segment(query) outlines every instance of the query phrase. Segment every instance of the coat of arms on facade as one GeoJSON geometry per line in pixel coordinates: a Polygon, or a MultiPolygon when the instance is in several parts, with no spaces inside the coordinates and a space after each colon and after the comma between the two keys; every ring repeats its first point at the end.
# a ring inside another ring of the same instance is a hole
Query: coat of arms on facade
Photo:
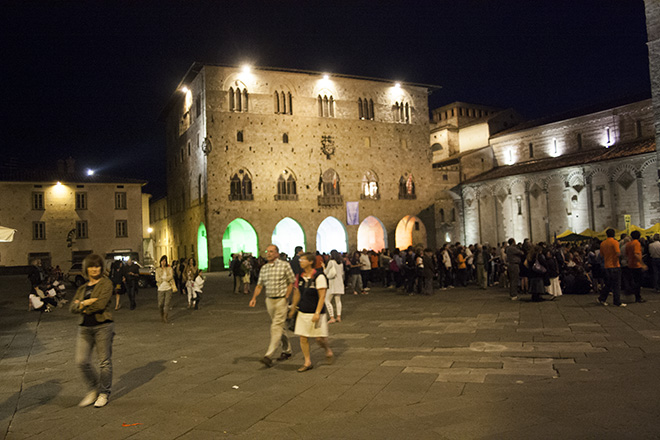
{"type": "Polygon", "coordinates": [[[336,149],[334,140],[333,136],[329,135],[324,135],[321,142],[322,144],[321,150],[326,156],[328,160],[334,155],[336,149]]]}

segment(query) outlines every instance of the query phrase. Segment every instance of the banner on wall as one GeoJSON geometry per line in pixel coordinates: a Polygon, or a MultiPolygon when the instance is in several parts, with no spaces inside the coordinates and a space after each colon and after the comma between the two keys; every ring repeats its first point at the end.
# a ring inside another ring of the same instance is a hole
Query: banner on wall
{"type": "Polygon", "coordinates": [[[347,225],[359,225],[359,202],[346,202],[347,221],[347,225]]]}

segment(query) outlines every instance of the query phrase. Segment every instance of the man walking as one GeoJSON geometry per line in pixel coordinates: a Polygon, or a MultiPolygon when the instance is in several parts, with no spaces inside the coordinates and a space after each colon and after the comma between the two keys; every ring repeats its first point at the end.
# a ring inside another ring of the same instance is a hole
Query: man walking
{"type": "Polygon", "coordinates": [[[265,356],[259,361],[269,368],[273,366],[273,357],[278,348],[282,345],[282,352],[277,360],[282,361],[291,357],[291,346],[284,327],[287,314],[288,299],[293,289],[295,278],[294,274],[289,263],[281,260],[278,247],[272,244],[267,247],[266,254],[267,263],[261,268],[253,296],[249,303],[249,307],[256,307],[256,299],[265,287],[266,293],[266,306],[271,319],[270,336],[270,343],[265,356]]]}
{"type": "Polygon", "coordinates": [[[619,243],[614,239],[615,233],[615,229],[609,228],[606,232],[607,238],[600,245],[600,254],[604,260],[605,283],[604,287],[599,296],[598,300],[600,304],[605,306],[609,305],[606,301],[611,290],[613,297],[613,305],[621,307],[626,307],[626,303],[621,303],[620,297],[621,283],[621,269],[619,260],[620,254],[620,250],[619,243]]]}

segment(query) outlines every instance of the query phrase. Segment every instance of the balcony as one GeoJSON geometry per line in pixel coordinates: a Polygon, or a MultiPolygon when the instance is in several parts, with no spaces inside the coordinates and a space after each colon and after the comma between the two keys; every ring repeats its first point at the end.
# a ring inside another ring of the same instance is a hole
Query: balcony
{"type": "Polygon", "coordinates": [[[278,194],[274,195],[274,200],[277,201],[297,201],[298,199],[298,195],[296,194],[278,194]]]}
{"type": "Polygon", "coordinates": [[[334,207],[343,205],[343,195],[324,195],[322,196],[318,196],[318,206],[327,207],[334,207]]]}
{"type": "Polygon", "coordinates": [[[253,194],[230,194],[229,196],[229,200],[232,201],[252,201],[253,199],[253,194]]]}

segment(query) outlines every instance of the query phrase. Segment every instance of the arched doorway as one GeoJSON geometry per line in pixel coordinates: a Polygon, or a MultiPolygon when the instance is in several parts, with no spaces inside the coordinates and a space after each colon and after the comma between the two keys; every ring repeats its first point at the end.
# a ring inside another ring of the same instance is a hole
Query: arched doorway
{"type": "Polygon", "coordinates": [[[401,250],[405,249],[410,246],[418,246],[427,247],[427,238],[425,226],[419,218],[415,216],[408,215],[400,220],[395,231],[395,235],[396,247],[401,250]]]}
{"type": "Polygon", "coordinates": [[[370,250],[379,251],[388,247],[387,237],[387,233],[385,228],[381,221],[377,217],[369,216],[363,220],[358,229],[357,245],[359,250],[367,249],[370,250]]]}
{"type": "Polygon", "coordinates": [[[286,217],[277,224],[273,232],[271,242],[279,247],[280,253],[286,253],[291,258],[295,255],[294,252],[296,246],[302,246],[303,250],[305,250],[305,236],[304,231],[298,222],[289,217],[286,217]]]}
{"type": "Polygon", "coordinates": [[[258,240],[256,232],[252,226],[245,219],[237,218],[230,223],[224,233],[222,241],[223,251],[223,260],[225,268],[228,268],[231,260],[231,254],[240,252],[251,253],[258,258],[258,240]]]}
{"type": "Polygon", "coordinates": [[[200,223],[198,230],[197,241],[197,258],[198,268],[201,270],[208,270],[208,249],[207,232],[204,223],[200,223]]]}
{"type": "Polygon", "coordinates": [[[316,250],[322,253],[328,254],[334,249],[341,253],[348,252],[347,235],[344,225],[335,217],[329,216],[319,225],[316,236],[316,250]]]}

